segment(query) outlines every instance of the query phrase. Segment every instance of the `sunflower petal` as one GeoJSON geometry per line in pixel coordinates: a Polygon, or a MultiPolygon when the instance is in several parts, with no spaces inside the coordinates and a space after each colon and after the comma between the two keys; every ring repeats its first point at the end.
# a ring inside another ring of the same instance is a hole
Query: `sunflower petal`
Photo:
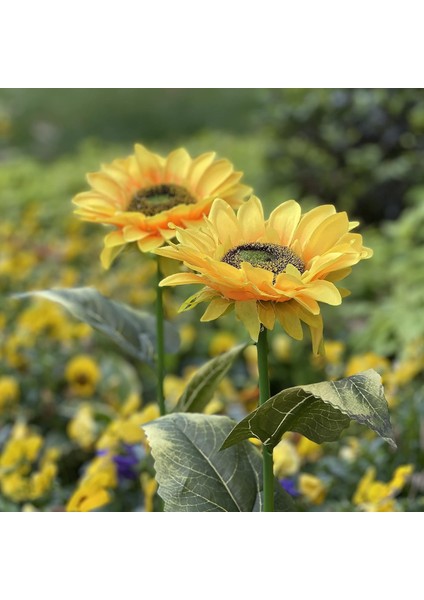
{"type": "Polygon", "coordinates": [[[253,340],[256,341],[258,340],[260,328],[260,323],[257,309],[256,300],[246,300],[244,301],[239,301],[235,302],[235,311],[238,318],[245,326],[253,340]]]}
{"type": "Polygon", "coordinates": [[[261,322],[267,329],[272,330],[274,327],[276,317],[273,304],[272,302],[259,302],[257,305],[258,310],[259,318],[261,322]]]}
{"type": "Polygon", "coordinates": [[[223,315],[224,313],[232,303],[232,302],[227,299],[221,297],[212,300],[206,309],[200,320],[200,321],[205,322],[211,321],[216,319],[223,315]]]}
{"type": "Polygon", "coordinates": [[[272,211],[267,224],[276,231],[278,236],[279,242],[283,245],[288,246],[292,243],[293,237],[301,217],[301,207],[295,200],[288,200],[272,211]]]}
{"type": "Polygon", "coordinates": [[[190,167],[191,159],[186,149],[180,148],[170,153],[166,161],[164,176],[164,182],[171,183],[180,184],[184,182],[190,167]]]}
{"type": "Polygon", "coordinates": [[[123,250],[125,246],[121,245],[122,246],[108,247],[104,247],[101,253],[100,257],[101,263],[104,269],[108,270],[115,259],[123,250]]]}
{"type": "Polygon", "coordinates": [[[159,282],[159,287],[169,286],[173,286],[191,284],[196,284],[203,283],[202,276],[194,273],[176,273],[167,277],[166,277],[159,282]]]}
{"type": "Polygon", "coordinates": [[[134,148],[136,158],[140,172],[142,178],[153,184],[160,184],[163,180],[163,172],[164,160],[160,156],[148,151],[145,147],[140,144],[135,144],[134,148]]]}
{"type": "Polygon", "coordinates": [[[237,218],[243,238],[243,243],[255,242],[265,233],[265,226],[263,210],[261,202],[257,197],[253,196],[245,203],[240,208],[237,214],[237,218]]]}
{"type": "Polygon", "coordinates": [[[281,325],[286,332],[293,338],[297,340],[303,340],[303,331],[300,319],[296,311],[293,307],[290,302],[279,303],[277,302],[274,306],[275,313],[278,320],[281,325]]]}

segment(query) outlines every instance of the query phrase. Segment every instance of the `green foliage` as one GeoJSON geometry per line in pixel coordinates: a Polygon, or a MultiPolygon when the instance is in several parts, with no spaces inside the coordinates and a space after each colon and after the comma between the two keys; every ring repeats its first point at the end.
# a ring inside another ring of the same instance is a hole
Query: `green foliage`
{"type": "Polygon", "coordinates": [[[275,395],[240,422],[229,435],[221,448],[227,448],[243,440],[253,436],[259,438],[265,446],[274,448],[286,432],[293,431],[304,435],[316,443],[337,440],[342,432],[349,424],[351,419],[369,427],[395,447],[387,405],[381,383],[381,378],[375,371],[371,370],[337,381],[324,382],[287,389],[275,395]]]}
{"type": "MultiPolygon", "coordinates": [[[[260,454],[254,446],[246,442],[224,452],[219,451],[221,445],[235,423],[227,417],[175,413],[144,425],[155,462],[156,477],[159,484],[159,494],[165,502],[165,511],[182,512],[252,512],[260,510],[262,503],[262,468],[260,454]]],[[[276,484],[275,495],[277,510],[292,510],[292,503],[288,495],[276,484]]]]}
{"type": "MultiPolygon", "coordinates": [[[[154,360],[156,343],[156,331],[155,318],[149,314],[137,311],[130,307],[106,298],[94,289],[90,288],[75,288],[73,289],[59,289],[36,291],[20,294],[16,297],[22,298],[33,296],[44,298],[58,303],[65,307],[72,315],[106,335],[127,354],[142,362],[153,364],[154,360]]],[[[178,351],[179,337],[177,330],[169,323],[165,323],[165,347],[167,352],[172,353],[178,351]]]]}
{"type": "Polygon", "coordinates": [[[423,161],[424,157],[424,91],[415,89],[286,89],[268,91],[261,116],[273,134],[273,142],[268,153],[268,169],[273,185],[281,186],[291,195],[303,201],[332,203],[369,223],[396,218],[404,207],[406,195],[413,187],[424,183],[423,161]]]}
{"type": "Polygon", "coordinates": [[[260,105],[261,90],[217,89],[39,89],[35,90],[3,89],[0,93],[0,108],[10,119],[8,142],[13,147],[18,146],[42,158],[50,159],[76,147],[87,135],[105,142],[126,142],[130,144],[137,140],[152,141],[164,140],[173,146],[182,136],[186,137],[205,127],[205,113],[209,128],[238,132],[244,131],[252,114],[260,105]]]}
{"type": "Polygon", "coordinates": [[[248,344],[242,344],[210,360],[199,368],[186,387],[177,404],[174,412],[202,412],[212,397],[218,385],[231,368],[235,361],[241,354],[248,344]]]}

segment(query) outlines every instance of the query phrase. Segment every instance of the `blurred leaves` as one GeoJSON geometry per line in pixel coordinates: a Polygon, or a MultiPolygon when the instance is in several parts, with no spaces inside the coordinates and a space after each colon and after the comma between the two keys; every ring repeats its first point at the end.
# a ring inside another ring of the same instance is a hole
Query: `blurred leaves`
{"type": "Polygon", "coordinates": [[[276,89],[268,91],[261,117],[273,133],[273,140],[268,153],[268,168],[273,184],[284,187],[300,200],[316,203],[332,203],[369,223],[398,217],[405,205],[405,196],[411,188],[424,183],[424,173],[421,166],[424,159],[424,91],[416,89],[276,89]]]}
{"type": "MultiPolygon", "coordinates": [[[[23,294],[16,295],[17,298],[24,298],[32,296],[44,298],[60,304],[68,310],[72,315],[106,335],[125,352],[134,358],[153,365],[155,355],[156,339],[156,330],[155,317],[104,297],[93,288],[72,288],[70,289],[57,289],[27,292],[23,294]]],[[[179,346],[179,336],[177,331],[170,323],[165,323],[165,348],[168,353],[176,353],[179,346]]]]}

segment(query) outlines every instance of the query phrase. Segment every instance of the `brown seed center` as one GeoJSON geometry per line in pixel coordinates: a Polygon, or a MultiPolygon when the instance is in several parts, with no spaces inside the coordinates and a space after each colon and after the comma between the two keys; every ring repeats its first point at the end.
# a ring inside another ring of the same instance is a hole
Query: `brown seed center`
{"type": "Polygon", "coordinates": [[[276,244],[268,243],[253,242],[237,246],[228,251],[221,261],[240,269],[242,262],[247,262],[256,267],[259,267],[267,270],[273,272],[275,276],[285,271],[289,264],[293,265],[300,273],[304,273],[305,267],[303,262],[289,247],[276,244]]]}
{"type": "Polygon", "coordinates": [[[134,195],[127,209],[128,212],[140,212],[147,216],[152,216],[182,204],[188,205],[196,203],[196,199],[183,187],[175,184],[160,184],[138,190],[134,195]]]}

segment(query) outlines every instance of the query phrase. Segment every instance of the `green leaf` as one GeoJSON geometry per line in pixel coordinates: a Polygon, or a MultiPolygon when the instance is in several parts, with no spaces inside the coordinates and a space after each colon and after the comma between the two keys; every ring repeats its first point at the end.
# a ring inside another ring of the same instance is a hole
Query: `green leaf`
{"type": "Polygon", "coordinates": [[[203,365],[196,372],[186,387],[183,393],[179,399],[174,412],[201,412],[211,399],[218,385],[227,373],[235,361],[249,344],[242,344],[214,358],[203,365]]]}
{"type": "MultiPolygon", "coordinates": [[[[156,478],[159,484],[159,494],[164,501],[166,512],[251,512],[260,510],[262,503],[262,462],[260,453],[251,443],[245,442],[224,452],[218,450],[235,423],[229,417],[175,413],[143,425],[155,460],[156,478]]],[[[277,511],[293,510],[293,503],[290,496],[276,482],[275,493],[275,503],[277,511]]]]}
{"type": "Polygon", "coordinates": [[[324,382],[290,388],[275,395],[235,426],[221,448],[227,448],[250,437],[258,437],[266,446],[275,447],[285,432],[292,431],[302,434],[315,442],[335,441],[352,420],[368,426],[395,448],[386,399],[385,399],[380,375],[372,369],[337,381],[324,382]]]}
{"type": "MultiPolygon", "coordinates": [[[[93,288],[85,287],[81,288],[57,289],[34,291],[15,295],[14,298],[40,297],[58,303],[67,309],[73,316],[105,334],[129,355],[143,362],[152,364],[154,359],[156,343],[156,325],[155,318],[147,313],[136,310],[124,304],[106,298],[93,288]]],[[[179,335],[175,328],[168,323],[165,323],[165,348],[167,353],[175,353],[179,346],[179,335]]]]}

